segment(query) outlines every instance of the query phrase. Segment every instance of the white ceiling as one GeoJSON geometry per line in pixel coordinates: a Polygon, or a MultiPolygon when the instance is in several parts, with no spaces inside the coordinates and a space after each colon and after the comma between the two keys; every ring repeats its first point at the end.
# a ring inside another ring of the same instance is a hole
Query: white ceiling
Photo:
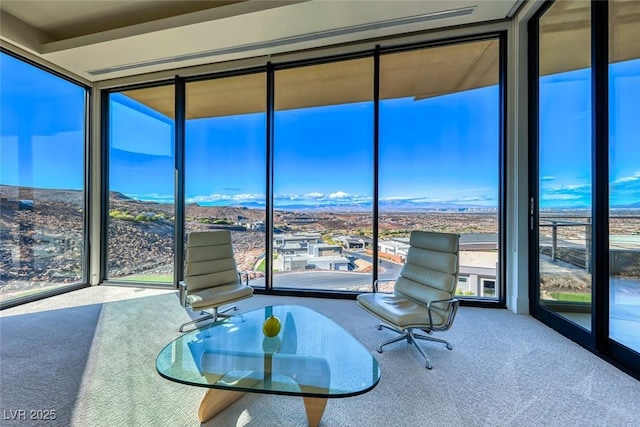
{"type": "Polygon", "coordinates": [[[96,81],[163,70],[280,53],[458,25],[505,19],[523,0],[301,0],[297,1],[257,0],[236,1],[106,0],[1,0],[0,39],[28,51],[91,81],[96,81]]]}

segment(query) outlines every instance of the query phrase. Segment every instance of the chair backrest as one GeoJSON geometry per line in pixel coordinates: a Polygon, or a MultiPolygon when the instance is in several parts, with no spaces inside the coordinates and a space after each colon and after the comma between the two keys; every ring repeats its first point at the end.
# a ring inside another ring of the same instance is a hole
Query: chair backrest
{"type": "MultiPolygon", "coordinates": [[[[405,263],[395,284],[394,293],[422,304],[437,300],[450,299],[455,297],[459,268],[459,234],[418,231],[413,231],[410,236],[410,246],[405,263]]],[[[445,316],[451,304],[434,305],[435,310],[445,316]]]]}
{"type": "Polygon", "coordinates": [[[237,283],[239,279],[231,238],[231,232],[227,230],[192,232],[188,234],[184,279],[190,291],[237,283]]]}

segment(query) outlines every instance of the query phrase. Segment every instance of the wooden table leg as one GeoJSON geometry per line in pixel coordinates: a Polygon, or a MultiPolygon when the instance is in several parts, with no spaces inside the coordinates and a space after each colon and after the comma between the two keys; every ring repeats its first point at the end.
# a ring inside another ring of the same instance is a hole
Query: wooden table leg
{"type": "Polygon", "coordinates": [[[245,394],[244,392],[240,392],[218,389],[209,389],[204,396],[201,402],[198,412],[198,416],[201,423],[207,422],[216,415],[229,406],[245,394]]]}
{"type": "Polygon", "coordinates": [[[308,421],[310,427],[317,427],[319,424],[324,412],[327,402],[327,398],[303,397],[306,412],[308,421]]]}

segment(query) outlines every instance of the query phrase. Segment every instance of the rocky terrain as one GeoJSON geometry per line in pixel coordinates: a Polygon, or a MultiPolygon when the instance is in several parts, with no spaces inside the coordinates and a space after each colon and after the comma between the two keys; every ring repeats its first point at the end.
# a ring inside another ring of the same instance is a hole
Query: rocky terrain
{"type": "Polygon", "coordinates": [[[3,287],[2,292],[8,292],[15,288],[19,289],[43,286],[49,286],[53,283],[64,284],[82,281],[83,227],[84,208],[81,193],[72,191],[27,189],[4,186],[0,186],[0,283],[3,287]]]}

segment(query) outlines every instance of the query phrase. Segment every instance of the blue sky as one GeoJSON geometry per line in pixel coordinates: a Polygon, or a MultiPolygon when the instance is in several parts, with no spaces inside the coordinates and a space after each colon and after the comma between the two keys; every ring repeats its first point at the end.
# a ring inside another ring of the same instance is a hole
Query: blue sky
{"type": "MultiPolygon", "coordinates": [[[[471,206],[497,207],[498,201],[498,134],[497,87],[491,87],[415,101],[411,98],[387,100],[380,104],[380,199],[471,206]]],[[[274,182],[276,205],[370,204],[373,186],[373,106],[372,102],[277,112],[275,117],[274,182]]],[[[3,184],[70,189],[82,189],[83,89],[2,54],[1,93],[1,162],[0,180],[3,184]]],[[[187,122],[186,185],[187,202],[227,205],[265,203],[265,114],[250,115],[192,120],[187,122]]],[[[541,81],[540,185],[542,207],[588,207],[590,194],[590,74],[586,69],[544,77],[541,81]]],[[[173,125],[170,119],[116,93],[112,100],[110,189],[144,200],[173,201],[174,164],[173,155],[173,125]]],[[[640,121],[635,116],[640,109],[640,59],[611,66],[611,188],[613,205],[626,205],[640,202],[640,157],[637,150],[640,121]]]]}
{"type": "MultiPolygon", "coordinates": [[[[578,70],[570,72],[542,77],[540,87],[540,177],[540,207],[545,208],[572,207],[590,207],[591,189],[591,77],[590,70],[578,70]]],[[[640,110],[640,59],[615,64],[610,67],[610,154],[610,184],[611,206],[622,206],[640,203],[640,122],[638,114],[640,110]]]]}
{"type": "Polygon", "coordinates": [[[39,69],[28,65],[6,54],[0,53],[0,184],[31,186],[43,188],[81,189],[83,185],[84,171],[84,89],[39,69]]]}
{"type": "MultiPolygon", "coordinates": [[[[498,139],[497,87],[491,87],[435,99],[415,101],[411,98],[384,101],[381,106],[380,163],[380,198],[384,200],[408,200],[438,203],[462,203],[480,206],[497,207],[498,169],[498,139]],[[451,126],[452,116],[456,116],[464,123],[459,126],[451,126]],[[471,171],[468,175],[459,173],[459,169],[471,171]]],[[[276,205],[298,205],[317,206],[328,204],[350,205],[355,203],[367,206],[372,203],[373,183],[373,102],[356,103],[277,112],[275,117],[274,190],[276,205]]],[[[189,120],[186,129],[186,192],[188,201],[206,204],[264,203],[266,114],[251,115],[189,120]]],[[[118,166],[113,165],[112,176],[132,175],[130,168],[141,167],[145,176],[153,174],[151,189],[147,180],[129,183],[124,180],[120,184],[129,188],[129,194],[153,200],[173,200],[170,192],[162,192],[161,188],[171,188],[160,175],[169,176],[172,170],[172,158],[155,155],[149,157],[148,162],[156,161],[152,172],[138,160],[117,159],[118,166]]],[[[130,122],[131,115],[119,116],[127,112],[118,107],[113,113],[115,128],[121,123],[130,122]]],[[[147,142],[128,138],[136,147],[147,146],[147,142]]],[[[112,148],[127,148],[123,143],[112,144],[112,148]]],[[[171,135],[167,135],[161,144],[171,141],[171,135]]],[[[114,104],[121,102],[121,95],[116,95],[114,104]]],[[[130,159],[137,149],[131,148],[130,159]]],[[[112,179],[112,188],[118,188],[112,179]]]]}

